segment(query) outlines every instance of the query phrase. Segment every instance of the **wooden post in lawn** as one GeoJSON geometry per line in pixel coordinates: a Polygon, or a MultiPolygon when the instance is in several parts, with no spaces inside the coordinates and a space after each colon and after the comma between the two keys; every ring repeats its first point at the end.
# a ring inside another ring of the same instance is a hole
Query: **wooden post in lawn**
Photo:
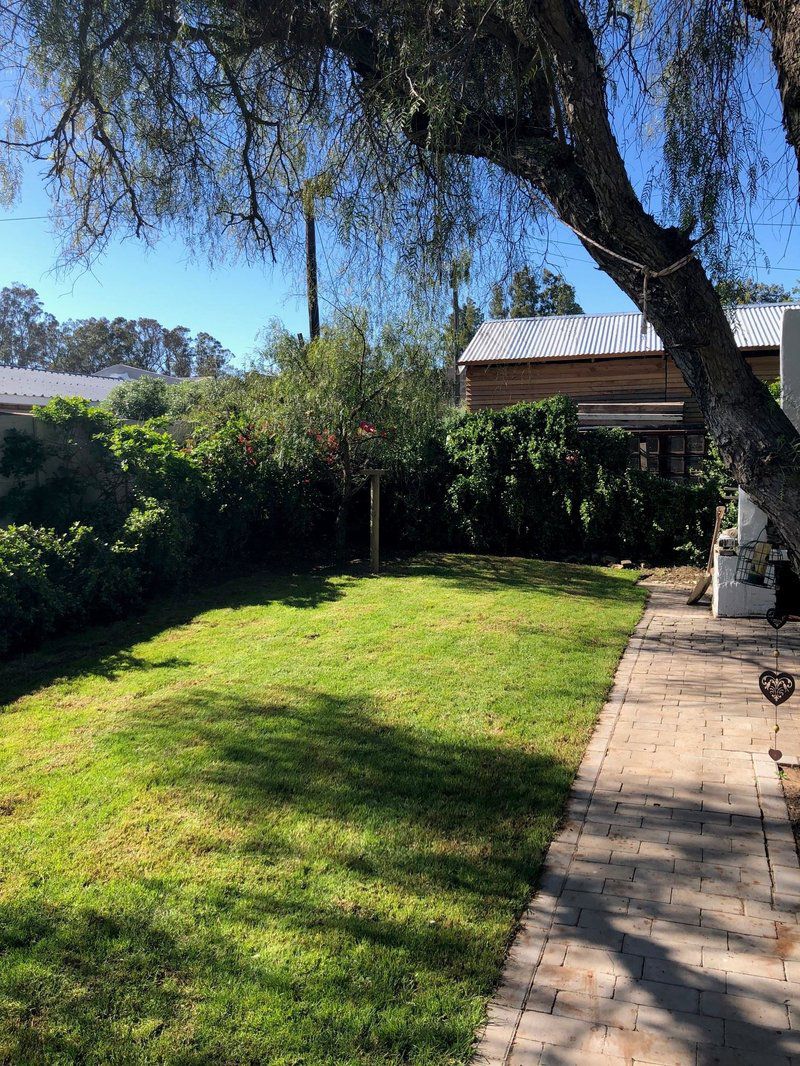
{"type": "Polygon", "coordinates": [[[380,478],[383,470],[367,470],[370,477],[370,558],[371,570],[374,574],[378,574],[380,570],[380,478]]]}

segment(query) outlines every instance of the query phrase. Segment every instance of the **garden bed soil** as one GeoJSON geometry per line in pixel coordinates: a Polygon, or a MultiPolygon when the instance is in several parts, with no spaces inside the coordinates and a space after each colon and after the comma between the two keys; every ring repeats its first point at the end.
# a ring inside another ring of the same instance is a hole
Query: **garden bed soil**
{"type": "Polygon", "coordinates": [[[701,568],[689,566],[677,566],[675,567],[661,567],[648,569],[641,580],[641,584],[666,586],[691,589],[704,572],[701,568]]]}

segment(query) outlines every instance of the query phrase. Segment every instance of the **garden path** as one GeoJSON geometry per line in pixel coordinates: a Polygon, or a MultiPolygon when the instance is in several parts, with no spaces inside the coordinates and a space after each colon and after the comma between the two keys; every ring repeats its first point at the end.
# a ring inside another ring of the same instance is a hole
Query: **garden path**
{"type": "MultiPolygon", "coordinates": [[[[765,621],[714,620],[706,610],[685,606],[685,592],[656,588],[621,662],[613,687],[575,781],[564,826],[550,848],[540,884],[514,942],[474,1060],[482,1066],[530,1066],[534,1064],[742,1064],[800,1064],[800,869],[777,768],[767,752],[773,745],[774,713],[759,692],[758,674],[774,664],[774,635],[765,621]]],[[[779,709],[778,746],[788,755],[800,755],[800,691],[779,709]]],[[[780,634],[782,668],[800,674],[800,627],[790,624],[780,634]]]]}

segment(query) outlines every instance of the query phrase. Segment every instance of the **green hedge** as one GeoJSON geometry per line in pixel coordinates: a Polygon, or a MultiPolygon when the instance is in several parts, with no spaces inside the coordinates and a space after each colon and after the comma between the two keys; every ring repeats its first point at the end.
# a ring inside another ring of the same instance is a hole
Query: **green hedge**
{"type": "Polygon", "coordinates": [[[466,414],[453,420],[445,437],[450,473],[446,496],[454,545],[480,550],[559,556],[569,553],[622,555],[660,562],[697,563],[701,557],[725,475],[717,466],[696,483],[671,481],[629,467],[628,435],[619,429],[579,432],[576,406],[568,398],[558,396],[535,403],[523,403],[500,410],[466,414]]]}
{"type": "MultiPolygon", "coordinates": [[[[122,615],[188,574],[250,559],[262,560],[281,550],[318,552],[331,544],[336,505],[328,472],[317,462],[283,461],[281,443],[268,419],[229,415],[225,408],[193,437],[180,440],[157,423],[125,425],[112,413],[76,400],[58,399],[37,413],[48,426],[49,444],[32,448],[19,434],[7,433],[0,468],[16,484],[0,505],[0,583],[0,655],[29,647],[62,626],[122,615]]],[[[671,482],[628,468],[628,435],[611,429],[579,433],[576,406],[563,396],[495,411],[449,414],[385,483],[383,532],[385,547],[463,549],[554,557],[615,555],[661,563],[700,561],[724,474],[717,463],[696,484],[671,482]]],[[[365,506],[355,509],[358,541],[367,543],[365,506]]]]}

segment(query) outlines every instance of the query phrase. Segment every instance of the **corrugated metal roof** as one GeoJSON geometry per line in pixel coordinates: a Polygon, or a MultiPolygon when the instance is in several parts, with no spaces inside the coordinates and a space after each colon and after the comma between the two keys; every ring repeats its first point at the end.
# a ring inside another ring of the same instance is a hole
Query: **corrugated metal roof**
{"type": "MultiPolygon", "coordinates": [[[[663,350],[663,344],[649,323],[645,335],[641,333],[642,315],[635,312],[583,315],[545,316],[536,318],[491,320],[482,324],[460,358],[459,363],[470,363],[567,358],[587,358],[612,355],[642,355],[663,350]]],[[[783,312],[788,308],[800,308],[799,303],[757,304],[729,309],[728,313],[738,345],[743,348],[779,347],[783,312]]]]}
{"type": "Polygon", "coordinates": [[[121,384],[118,378],[71,374],[31,369],[0,367],[0,402],[5,397],[15,397],[36,402],[40,400],[44,403],[55,396],[74,397],[81,397],[94,402],[105,400],[113,388],[121,384]]]}

